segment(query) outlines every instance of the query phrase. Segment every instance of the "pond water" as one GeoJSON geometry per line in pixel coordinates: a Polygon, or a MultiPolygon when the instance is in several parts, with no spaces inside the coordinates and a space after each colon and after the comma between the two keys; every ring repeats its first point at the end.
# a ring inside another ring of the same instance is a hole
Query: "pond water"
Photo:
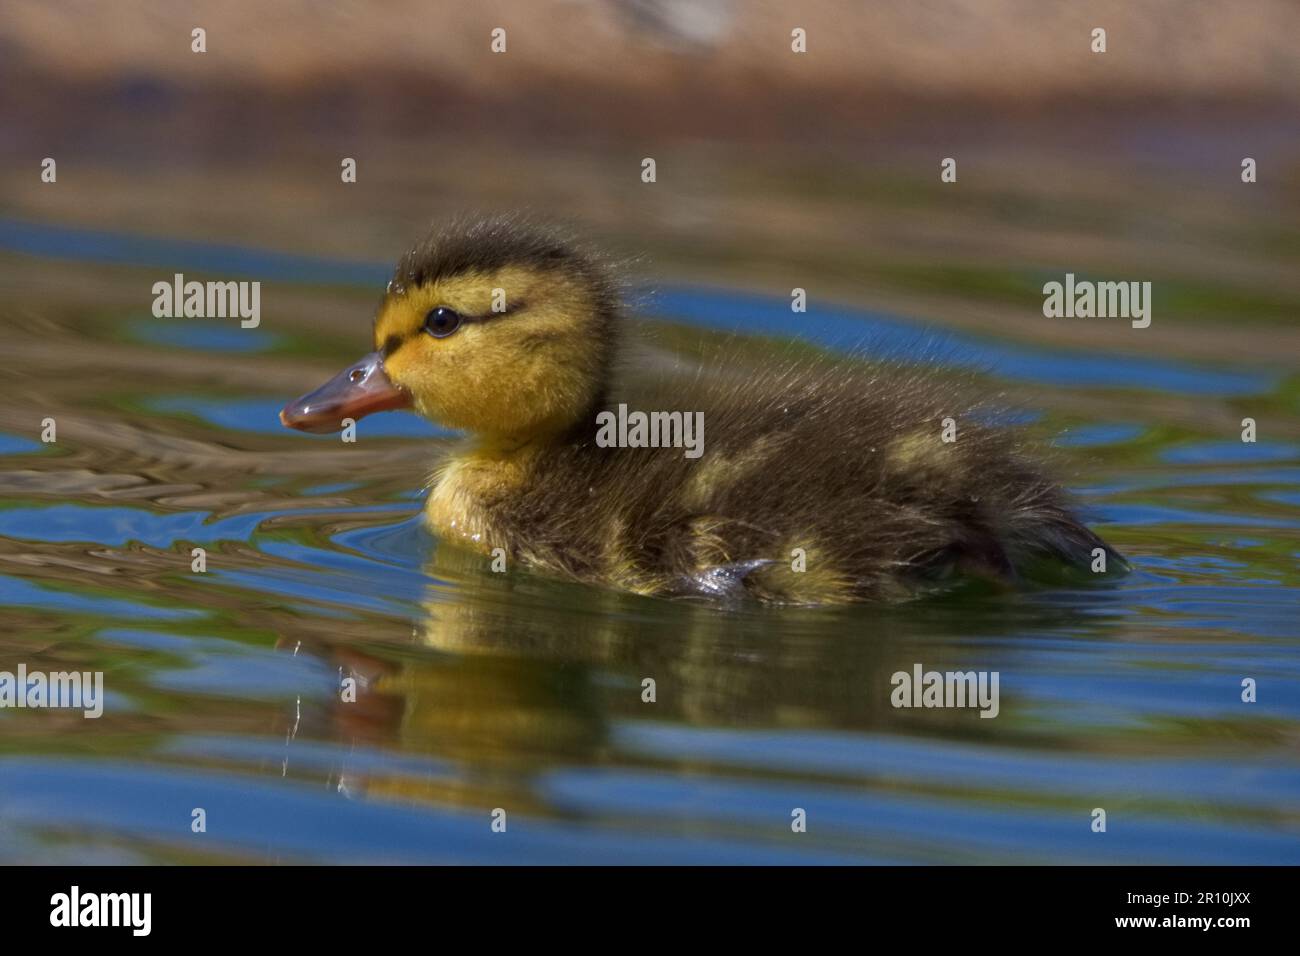
{"type": "MultiPolygon", "coordinates": [[[[315,260],[233,247],[145,240],[0,221],[6,274],[58,275],[80,262],[104,294],[48,293],[42,305],[8,309],[3,332],[13,397],[0,434],[1,669],[103,671],[106,701],[97,721],[64,711],[0,710],[0,859],[11,862],[904,863],[909,862],[1300,863],[1300,574],[1300,449],[1294,441],[1300,385],[1284,366],[1188,363],[1169,357],[1091,353],[923,327],[909,318],[814,305],[799,335],[837,350],[866,341],[892,356],[982,368],[991,387],[1012,389],[1031,427],[1053,446],[1097,529],[1133,561],[1134,571],[1111,587],[968,596],[887,608],[729,609],[621,595],[517,571],[500,576],[438,544],[419,523],[423,480],[451,437],[401,412],[366,419],[356,446],[281,430],[278,407],[368,348],[368,311],[387,272],[383,265],[315,260]],[[157,268],[231,271],[309,297],[342,288],[361,305],[347,335],[278,320],[274,294],[264,289],[262,327],[150,317],[146,291],[157,268]],[[925,669],[998,671],[1001,711],[893,709],[891,674],[925,669]],[[1257,443],[1239,440],[1245,416],[1262,423],[1257,443]],[[207,572],[191,572],[191,548],[207,549],[207,572]],[[40,441],[42,418],[57,420],[58,442],[40,441]],[[341,678],[359,682],[356,702],[340,700],[341,678]],[[656,702],[642,701],[643,679],[656,680],[656,702]],[[791,831],[794,809],[806,811],[806,832],[791,831]],[[1094,808],[1106,810],[1106,832],[1093,832],[1094,808]],[[191,831],[194,809],[206,812],[206,832],[191,831]],[[1257,701],[1242,702],[1244,679],[1255,681],[1257,701]],[[492,830],[495,809],[505,810],[506,832],[492,830]]],[[[714,289],[665,286],[643,299],[645,321],[688,334],[791,335],[788,302],[714,289]]]]}

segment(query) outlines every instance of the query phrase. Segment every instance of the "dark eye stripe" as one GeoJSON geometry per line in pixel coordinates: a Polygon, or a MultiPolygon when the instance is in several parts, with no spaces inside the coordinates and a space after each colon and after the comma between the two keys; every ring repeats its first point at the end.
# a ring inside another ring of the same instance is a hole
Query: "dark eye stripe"
{"type": "MultiPolygon", "coordinates": [[[[507,303],[507,308],[502,312],[491,312],[481,315],[460,315],[461,323],[482,322],[506,316],[525,308],[527,303],[523,300],[507,303]]],[[[380,351],[383,357],[386,358],[393,354],[403,343],[415,335],[405,336],[397,334],[390,334],[385,339],[380,351]]],[[[423,327],[416,332],[422,331],[423,327]]]]}

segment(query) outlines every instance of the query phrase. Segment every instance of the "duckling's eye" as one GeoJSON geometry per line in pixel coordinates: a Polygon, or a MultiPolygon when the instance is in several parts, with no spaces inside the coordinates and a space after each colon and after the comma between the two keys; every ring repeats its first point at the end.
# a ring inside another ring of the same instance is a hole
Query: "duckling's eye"
{"type": "Polygon", "coordinates": [[[453,310],[445,307],[438,307],[428,313],[422,329],[435,337],[440,338],[450,336],[460,327],[462,320],[461,316],[453,310]]]}

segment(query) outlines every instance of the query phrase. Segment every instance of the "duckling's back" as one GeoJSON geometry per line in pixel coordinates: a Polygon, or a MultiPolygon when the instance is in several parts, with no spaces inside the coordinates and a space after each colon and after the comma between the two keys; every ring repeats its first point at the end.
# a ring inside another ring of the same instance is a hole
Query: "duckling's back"
{"type": "Polygon", "coordinates": [[[964,390],[925,374],[879,365],[801,359],[764,375],[698,374],[685,383],[668,375],[606,399],[611,415],[667,410],[693,414],[704,425],[699,457],[689,457],[682,447],[604,447],[595,421],[534,457],[522,485],[488,505],[489,525],[522,559],[569,575],[645,593],[744,593],[771,602],[808,603],[904,599],[970,575],[1010,581],[1041,560],[1086,567],[1099,547],[1113,564],[1123,560],[1074,517],[1065,491],[1022,453],[1012,432],[981,423],[981,411],[964,390]]]}

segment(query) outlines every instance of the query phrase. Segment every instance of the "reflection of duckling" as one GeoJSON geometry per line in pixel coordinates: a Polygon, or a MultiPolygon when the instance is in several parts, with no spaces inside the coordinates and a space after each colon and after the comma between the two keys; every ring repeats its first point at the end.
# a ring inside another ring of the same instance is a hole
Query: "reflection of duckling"
{"type": "Polygon", "coordinates": [[[472,444],[437,469],[427,504],[427,520],[439,535],[488,553],[496,547],[534,567],[648,594],[747,592],[767,601],[799,603],[900,599],[959,570],[1008,579],[1040,557],[1086,565],[1098,547],[1117,565],[1123,562],[1072,515],[1064,491],[1018,453],[1011,435],[969,419],[954,390],[926,376],[827,360],[788,364],[765,378],[699,377],[690,393],[660,392],[659,402],[627,396],[615,371],[620,308],[617,290],[596,257],[543,229],[508,218],[464,222],[433,234],[402,257],[374,323],[375,352],[281,413],[285,425],[311,431],[337,431],[343,418],[401,406],[474,436],[472,444]],[[691,459],[679,448],[601,447],[597,415],[619,401],[644,411],[701,412],[709,434],[702,458],[691,459]]]}

